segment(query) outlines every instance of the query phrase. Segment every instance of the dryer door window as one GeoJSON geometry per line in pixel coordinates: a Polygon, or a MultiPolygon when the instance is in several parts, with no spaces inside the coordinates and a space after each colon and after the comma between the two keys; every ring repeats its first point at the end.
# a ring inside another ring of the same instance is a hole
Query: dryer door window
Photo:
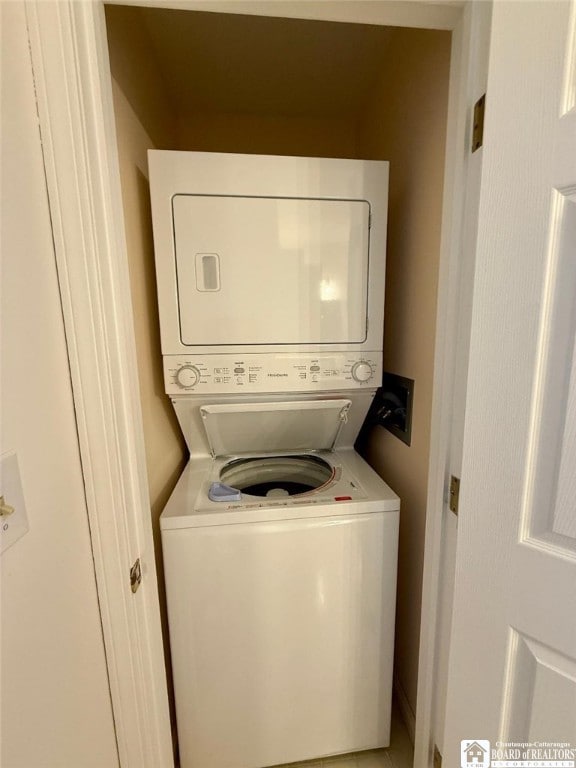
{"type": "Polygon", "coordinates": [[[366,200],[348,200],[188,195],[177,194],[172,199],[181,342],[185,345],[234,345],[363,343],[367,334],[367,310],[370,206],[366,200]]]}

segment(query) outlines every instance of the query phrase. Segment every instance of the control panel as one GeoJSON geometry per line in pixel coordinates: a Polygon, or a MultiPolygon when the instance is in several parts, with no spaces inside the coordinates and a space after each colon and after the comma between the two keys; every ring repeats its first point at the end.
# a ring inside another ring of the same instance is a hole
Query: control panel
{"type": "Polygon", "coordinates": [[[382,352],[376,352],[355,356],[349,353],[287,354],[248,354],[244,355],[222,354],[192,356],[184,355],[164,356],[164,372],[166,393],[170,395],[185,394],[260,392],[295,392],[352,389],[375,389],[380,385],[382,376],[382,352]]]}

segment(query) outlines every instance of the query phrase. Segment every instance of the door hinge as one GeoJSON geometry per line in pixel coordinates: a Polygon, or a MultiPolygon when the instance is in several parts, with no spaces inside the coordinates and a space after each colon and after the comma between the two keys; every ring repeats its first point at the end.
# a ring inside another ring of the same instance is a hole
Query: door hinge
{"type": "Polygon", "coordinates": [[[459,495],[460,483],[460,479],[452,475],[450,480],[449,499],[449,508],[454,514],[458,515],[459,495]]]}
{"type": "Polygon", "coordinates": [[[474,106],[473,120],[472,143],[471,151],[473,153],[483,145],[483,136],[484,120],[486,95],[484,93],[474,106]]]}
{"type": "Polygon", "coordinates": [[[434,745],[433,760],[433,764],[434,768],[442,768],[442,756],[437,746],[438,745],[434,745]]]}
{"type": "Polygon", "coordinates": [[[139,557],[132,566],[130,570],[130,584],[132,592],[135,593],[138,589],[142,580],[142,576],[140,560],[139,557]]]}

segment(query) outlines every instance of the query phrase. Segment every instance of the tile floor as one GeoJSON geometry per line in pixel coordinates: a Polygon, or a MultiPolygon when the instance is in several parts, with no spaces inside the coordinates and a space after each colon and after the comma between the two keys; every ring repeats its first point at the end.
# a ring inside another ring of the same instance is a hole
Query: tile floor
{"type": "Polygon", "coordinates": [[[389,749],[374,750],[327,758],[279,766],[275,768],[324,768],[413,768],[413,748],[403,722],[397,710],[393,708],[391,732],[391,743],[389,749]]]}

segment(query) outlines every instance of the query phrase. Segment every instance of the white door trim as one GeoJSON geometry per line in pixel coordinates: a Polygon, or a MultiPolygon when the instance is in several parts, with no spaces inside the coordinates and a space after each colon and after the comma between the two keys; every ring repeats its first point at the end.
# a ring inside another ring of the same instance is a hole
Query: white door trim
{"type": "Polygon", "coordinates": [[[120,762],[122,768],[167,768],[173,765],[171,738],[151,525],[141,525],[144,510],[149,515],[149,505],[126,254],[124,241],[121,196],[102,3],[82,2],[39,2],[27,3],[27,15],[49,200],[95,567],[120,762]],[[144,579],[136,595],[130,589],[129,568],[140,556],[144,579]]]}
{"type": "MultiPolygon", "coordinates": [[[[457,368],[467,369],[468,346],[458,336],[469,332],[469,327],[463,323],[461,297],[471,295],[475,244],[467,233],[465,224],[477,220],[477,196],[481,175],[471,167],[471,138],[473,105],[478,96],[478,80],[483,81],[485,65],[482,43],[488,2],[481,4],[467,3],[453,34],[452,43],[444,189],[435,355],[424,561],[414,766],[432,766],[435,743],[433,739],[435,697],[439,684],[438,678],[440,615],[451,608],[441,604],[441,568],[454,567],[455,562],[441,562],[448,538],[445,515],[450,515],[447,496],[452,468],[451,461],[455,433],[454,417],[463,418],[455,409],[456,387],[457,368]]],[[[436,742],[441,745],[443,733],[436,733],[436,742]]],[[[481,157],[476,157],[476,168],[481,162],[481,157]]]]}
{"type": "MultiPolygon", "coordinates": [[[[134,337],[103,2],[99,0],[46,2],[31,0],[26,5],[61,293],[72,377],[113,706],[122,768],[161,768],[173,765],[160,621],[148,497],[142,423],[136,369],[134,337]],[[145,576],[140,590],[133,596],[128,585],[128,568],[140,555],[145,576]]],[[[329,3],[255,3],[234,1],[234,12],[264,15],[281,15],[333,20],[336,6],[347,12],[346,21],[453,29],[453,39],[439,298],[436,343],[435,395],[433,409],[423,605],[423,637],[421,642],[415,763],[420,768],[431,764],[433,688],[447,438],[451,408],[441,389],[450,385],[456,348],[448,342],[456,319],[461,197],[466,170],[463,144],[467,108],[462,83],[470,52],[461,5],[411,2],[329,3]]],[[[210,0],[201,3],[168,1],[161,6],[222,11],[225,4],[210,0]]],[[[156,0],[128,0],[129,4],[160,5],[156,0]]]]}

